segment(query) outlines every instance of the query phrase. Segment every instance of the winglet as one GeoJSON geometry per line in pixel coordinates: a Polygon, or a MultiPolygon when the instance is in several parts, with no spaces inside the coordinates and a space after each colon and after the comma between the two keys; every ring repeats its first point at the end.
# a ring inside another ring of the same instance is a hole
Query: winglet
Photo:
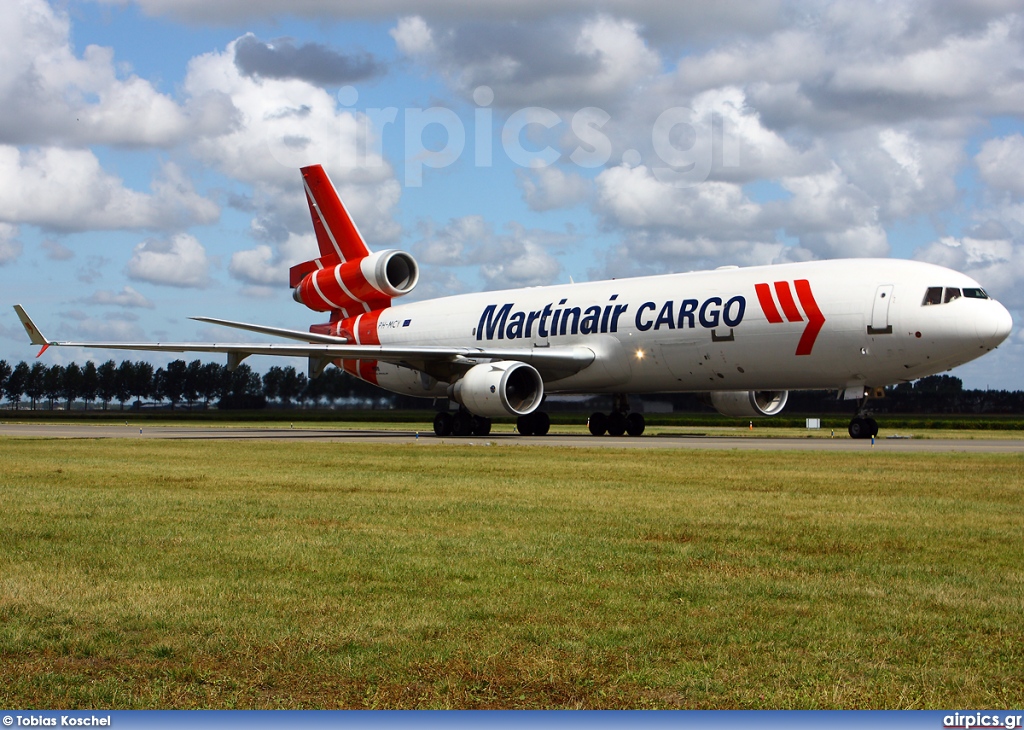
{"type": "Polygon", "coordinates": [[[40,345],[42,348],[36,357],[41,356],[52,343],[46,339],[32,321],[28,314],[21,305],[14,305],[14,308],[22,324],[29,336],[32,344],[40,345]]]}

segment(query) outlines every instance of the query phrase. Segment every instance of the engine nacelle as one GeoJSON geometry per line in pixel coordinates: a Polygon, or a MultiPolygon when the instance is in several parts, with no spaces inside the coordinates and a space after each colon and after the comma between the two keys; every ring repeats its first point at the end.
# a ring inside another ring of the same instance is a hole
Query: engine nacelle
{"type": "Polygon", "coordinates": [[[488,418],[527,415],[538,408],[544,396],[543,380],[536,369],[525,363],[513,361],[501,361],[479,364],[470,368],[462,378],[449,388],[449,396],[475,415],[488,418]]]}
{"type": "Polygon", "coordinates": [[[293,291],[293,299],[316,311],[327,311],[357,307],[361,310],[367,305],[373,310],[389,306],[391,298],[408,294],[417,284],[419,275],[418,264],[410,254],[397,250],[385,250],[360,258],[313,271],[305,276],[293,291]]]}
{"type": "Polygon", "coordinates": [[[788,391],[718,391],[710,394],[712,404],[720,414],[733,417],[773,416],[781,412],[785,406],[788,399],[788,391]]]}

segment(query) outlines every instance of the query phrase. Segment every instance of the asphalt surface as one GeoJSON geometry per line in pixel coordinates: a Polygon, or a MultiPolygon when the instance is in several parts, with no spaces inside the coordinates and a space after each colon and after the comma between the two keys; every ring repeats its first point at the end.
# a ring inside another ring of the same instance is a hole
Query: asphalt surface
{"type": "Polygon", "coordinates": [[[494,432],[486,437],[438,438],[429,430],[419,431],[283,428],[219,428],[93,424],[0,424],[0,436],[21,438],[82,439],[122,438],[126,439],[265,440],[395,444],[416,443],[425,444],[488,444],[496,446],[521,446],[528,445],[588,448],[659,449],[707,449],[827,451],[1010,453],[1024,453],[1024,439],[934,439],[876,438],[873,444],[870,440],[853,440],[844,435],[836,438],[783,438],[752,436],[734,437],[694,435],[647,435],[639,437],[596,437],[580,434],[552,434],[542,437],[525,437],[507,432],[494,432]]]}

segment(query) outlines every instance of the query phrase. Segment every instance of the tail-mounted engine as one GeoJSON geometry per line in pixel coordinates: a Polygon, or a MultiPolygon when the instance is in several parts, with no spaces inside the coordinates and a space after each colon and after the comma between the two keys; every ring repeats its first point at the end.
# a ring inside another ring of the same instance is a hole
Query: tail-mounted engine
{"type": "Polygon", "coordinates": [[[781,412],[785,406],[788,399],[788,391],[721,391],[710,393],[711,403],[720,414],[733,417],[773,416],[781,412]]]}
{"type": "Polygon", "coordinates": [[[315,311],[332,311],[332,322],[389,307],[392,298],[408,294],[418,282],[419,268],[413,257],[404,251],[389,250],[372,253],[348,212],[324,169],[319,164],[302,168],[303,183],[320,254],[318,258],[298,264],[290,269],[289,286],[293,287],[293,298],[315,311]]]}
{"type": "Polygon", "coordinates": [[[348,310],[348,314],[381,309],[390,306],[392,298],[408,294],[416,286],[419,276],[418,264],[410,254],[396,250],[384,250],[345,263],[332,256],[320,258],[292,268],[293,299],[316,311],[348,310]]]}
{"type": "Polygon", "coordinates": [[[449,396],[475,415],[490,418],[527,415],[537,409],[543,400],[544,390],[543,380],[537,370],[526,363],[511,361],[478,364],[469,369],[466,374],[449,388],[449,396]]]}

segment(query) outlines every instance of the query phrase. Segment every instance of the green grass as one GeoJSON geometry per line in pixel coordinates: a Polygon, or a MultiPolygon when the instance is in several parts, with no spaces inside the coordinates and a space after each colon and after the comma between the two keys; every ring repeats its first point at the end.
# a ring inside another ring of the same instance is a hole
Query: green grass
{"type": "Polygon", "coordinates": [[[1009,455],[633,451],[416,444],[381,447],[339,444],[1,439],[0,480],[0,705],[8,707],[503,707],[763,707],[796,708],[1019,706],[1024,698],[1024,540],[1024,458],[1009,455]]]}

